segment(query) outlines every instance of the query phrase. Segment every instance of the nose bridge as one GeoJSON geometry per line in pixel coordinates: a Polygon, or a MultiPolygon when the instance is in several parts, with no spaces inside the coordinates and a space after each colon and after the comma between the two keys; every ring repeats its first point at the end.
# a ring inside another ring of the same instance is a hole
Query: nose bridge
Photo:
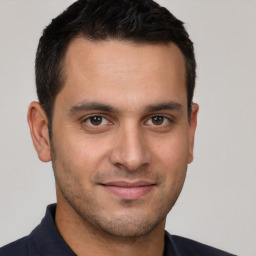
{"type": "Polygon", "coordinates": [[[140,126],[134,122],[132,122],[121,125],[115,145],[112,152],[111,157],[113,164],[123,165],[124,166],[131,171],[133,171],[146,164],[149,162],[149,153],[145,139],[142,130],[140,126]]]}

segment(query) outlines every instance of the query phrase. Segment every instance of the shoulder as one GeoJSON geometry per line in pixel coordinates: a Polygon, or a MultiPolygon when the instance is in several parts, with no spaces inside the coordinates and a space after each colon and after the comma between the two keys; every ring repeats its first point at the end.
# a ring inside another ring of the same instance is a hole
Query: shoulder
{"type": "Polygon", "coordinates": [[[28,255],[28,237],[25,237],[18,240],[4,246],[0,248],[0,256],[23,256],[28,255]]]}
{"type": "Polygon", "coordinates": [[[231,254],[226,252],[207,245],[203,244],[187,238],[185,238],[178,236],[172,235],[171,237],[179,251],[183,253],[180,255],[198,255],[217,256],[234,256],[234,254],[231,254]]]}

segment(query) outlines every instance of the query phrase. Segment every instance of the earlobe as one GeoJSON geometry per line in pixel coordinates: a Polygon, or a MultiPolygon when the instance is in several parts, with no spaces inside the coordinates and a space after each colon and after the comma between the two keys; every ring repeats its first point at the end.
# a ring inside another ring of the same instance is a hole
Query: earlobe
{"type": "Polygon", "coordinates": [[[190,163],[194,160],[193,159],[194,141],[196,128],[197,126],[197,117],[199,109],[199,105],[195,103],[193,103],[192,108],[190,120],[189,129],[189,150],[188,163],[190,163]]]}
{"type": "Polygon", "coordinates": [[[50,146],[50,142],[48,128],[48,119],[45,113],[45,112],[41,106],[38,102],[32,102],[29,107],[27,118],[33,143],[38,155],[39,159],[44,162],[48,162],[51,161],[50,146]]]}

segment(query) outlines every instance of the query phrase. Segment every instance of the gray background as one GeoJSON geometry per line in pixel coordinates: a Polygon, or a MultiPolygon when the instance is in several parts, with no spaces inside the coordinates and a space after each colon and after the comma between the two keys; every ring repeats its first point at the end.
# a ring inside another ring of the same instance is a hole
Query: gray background
{"type": "MultiPolygon", "coordinates": [[[[195,46],[198,64],[198,76],[195,100],[200,106],[199,120],[196,138],[194,162],[189,166],[188,174],[184,189],[176,205],[168,216],[167,230],[172,233],[188,237],[234,253],[239,255],[250,256],[256,255],[256,168],[254,163],[256,158],[256,21],[256,0],[161,0],[160,3],[167,7],[176,16],[185,22],[195,46]]],[[[40,221],[44,213],[46,205],[56,201],[53,175],[50,164],[42,163],[38,160],[31,141],[26,120],[26,114],[29,102],[36,99],[34,84],[34,58],[38,40],[43,28],[58,14],[73,1],[67,0],[0,0],[0,116],[1,120],[0,131],[0,246],[28,234],[40,221]]]]}

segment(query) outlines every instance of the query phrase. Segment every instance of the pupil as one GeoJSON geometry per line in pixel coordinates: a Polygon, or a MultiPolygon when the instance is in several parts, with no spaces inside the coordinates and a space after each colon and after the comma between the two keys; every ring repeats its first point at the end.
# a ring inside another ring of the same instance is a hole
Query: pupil
{"type": "Polygon", "coordinates": [[[159,116],[155,116],[157,117],[153,117],[153,123],[156,125],[161,125],[163,122],[163,117],[159,116]]]}
{"type": "Polygon", "coordinates": [[[95,117],[91,117],[90,120],[92,124],[98,126],[96,125],[100,125],[102,121],[102,117],[98,116],[93,116],[95,117]]]}

